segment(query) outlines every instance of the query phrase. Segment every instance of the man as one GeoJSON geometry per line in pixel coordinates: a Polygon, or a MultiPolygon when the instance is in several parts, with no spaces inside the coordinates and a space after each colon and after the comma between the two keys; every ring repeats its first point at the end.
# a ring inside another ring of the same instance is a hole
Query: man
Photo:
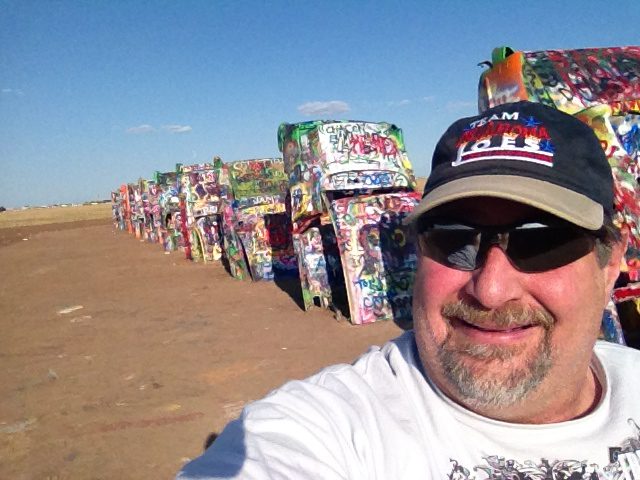
{"type": "Polygon", "coordinates": [[[373,348],[353,364],[330,367],[307,380],[291,382],[260,401],[247,406],[239,419],[229,424],[211,448],[181,471],[179,478],[322,479],[504,479],[640,478],[639,434],[640,392],[636,370],[640,353],[614,344],[596,343],[602,314],[617,275],[627,236],[613,227],[613,192],[611,171],[597,139],[588,126],[571,116],[537,103],[522,102],[493,108],[479,117],[462,119],[451,126],[437,144],[423,200],[407,220],[418,243],[418,262],[413,301],[414,329],[380,348],[373,348]]]}

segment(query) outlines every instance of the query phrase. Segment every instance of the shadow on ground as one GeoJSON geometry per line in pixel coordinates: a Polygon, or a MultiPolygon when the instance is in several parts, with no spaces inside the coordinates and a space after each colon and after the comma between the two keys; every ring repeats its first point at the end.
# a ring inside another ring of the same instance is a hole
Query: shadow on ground
{"type": "Polygon", "coordinates": [[[302,295],[302,291],[299,278],[297,276],[285,275],[280,275],[276,274],[274,278],[274,283],[293,300],[300,310],[304,310],[304,303],[302,295]]]}

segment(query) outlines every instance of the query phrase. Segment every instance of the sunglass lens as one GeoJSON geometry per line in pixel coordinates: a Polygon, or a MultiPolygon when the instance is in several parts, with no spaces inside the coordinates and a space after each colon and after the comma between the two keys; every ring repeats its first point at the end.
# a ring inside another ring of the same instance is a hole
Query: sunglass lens
{"type": "Polygon", "coordinates": [[[591,251],[594,246],[594,238],[586,233],[574,228],[554,228],[549,227],[531,229],[515,230],[510,232],[507,250],[507,254],[515,266],[523,272],[540,272],[555,269],[570,263],[582,257],[591,251]]]}
{"type": "Polygon", "coordinates": [[[422,234],[421,239],[421,245],[422,253],[426,256],[441,264],[455,268],[459,270],[472,271],[477,267],[476,263],[479,246],[479,233],[472,230],[431,230],[422,234]]]}

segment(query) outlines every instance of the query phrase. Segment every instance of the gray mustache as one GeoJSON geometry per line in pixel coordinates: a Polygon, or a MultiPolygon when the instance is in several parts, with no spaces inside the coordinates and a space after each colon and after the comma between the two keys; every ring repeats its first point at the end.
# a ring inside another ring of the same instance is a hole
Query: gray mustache
{"type": "Polygon", "coordinates": [[[509,304],[494,310],[484,310],[468,304],[463,301],[459,301],[446,304],[441,308],[441,314],[447,318],[456,318],[472,325],[481,327],[486,326],[490,327],[495,326],[501,328],[514,328],[522,326],[533,326],[540,325],[546,330],[550,330],[555,323],[555,319],[547,310],[519,304],[509,304]]]}

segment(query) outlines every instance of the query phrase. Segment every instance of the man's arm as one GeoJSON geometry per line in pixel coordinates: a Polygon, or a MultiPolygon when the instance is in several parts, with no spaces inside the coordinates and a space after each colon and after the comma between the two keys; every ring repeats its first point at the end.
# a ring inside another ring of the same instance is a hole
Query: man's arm
{"type": "Polygon", "coordinates": [[[200,457],[187,464],[179,474],[177,479],[235,478],[242,479],[309,479],[313,478],[324,479],[366,478],[358,460],[356,435],[349,434],[359,421],[359,414],[339,394],[318,384],[306,382],[291,382],[264,399],[247,406],[240,417],[229,424],[206,452],[200,457]]]}

